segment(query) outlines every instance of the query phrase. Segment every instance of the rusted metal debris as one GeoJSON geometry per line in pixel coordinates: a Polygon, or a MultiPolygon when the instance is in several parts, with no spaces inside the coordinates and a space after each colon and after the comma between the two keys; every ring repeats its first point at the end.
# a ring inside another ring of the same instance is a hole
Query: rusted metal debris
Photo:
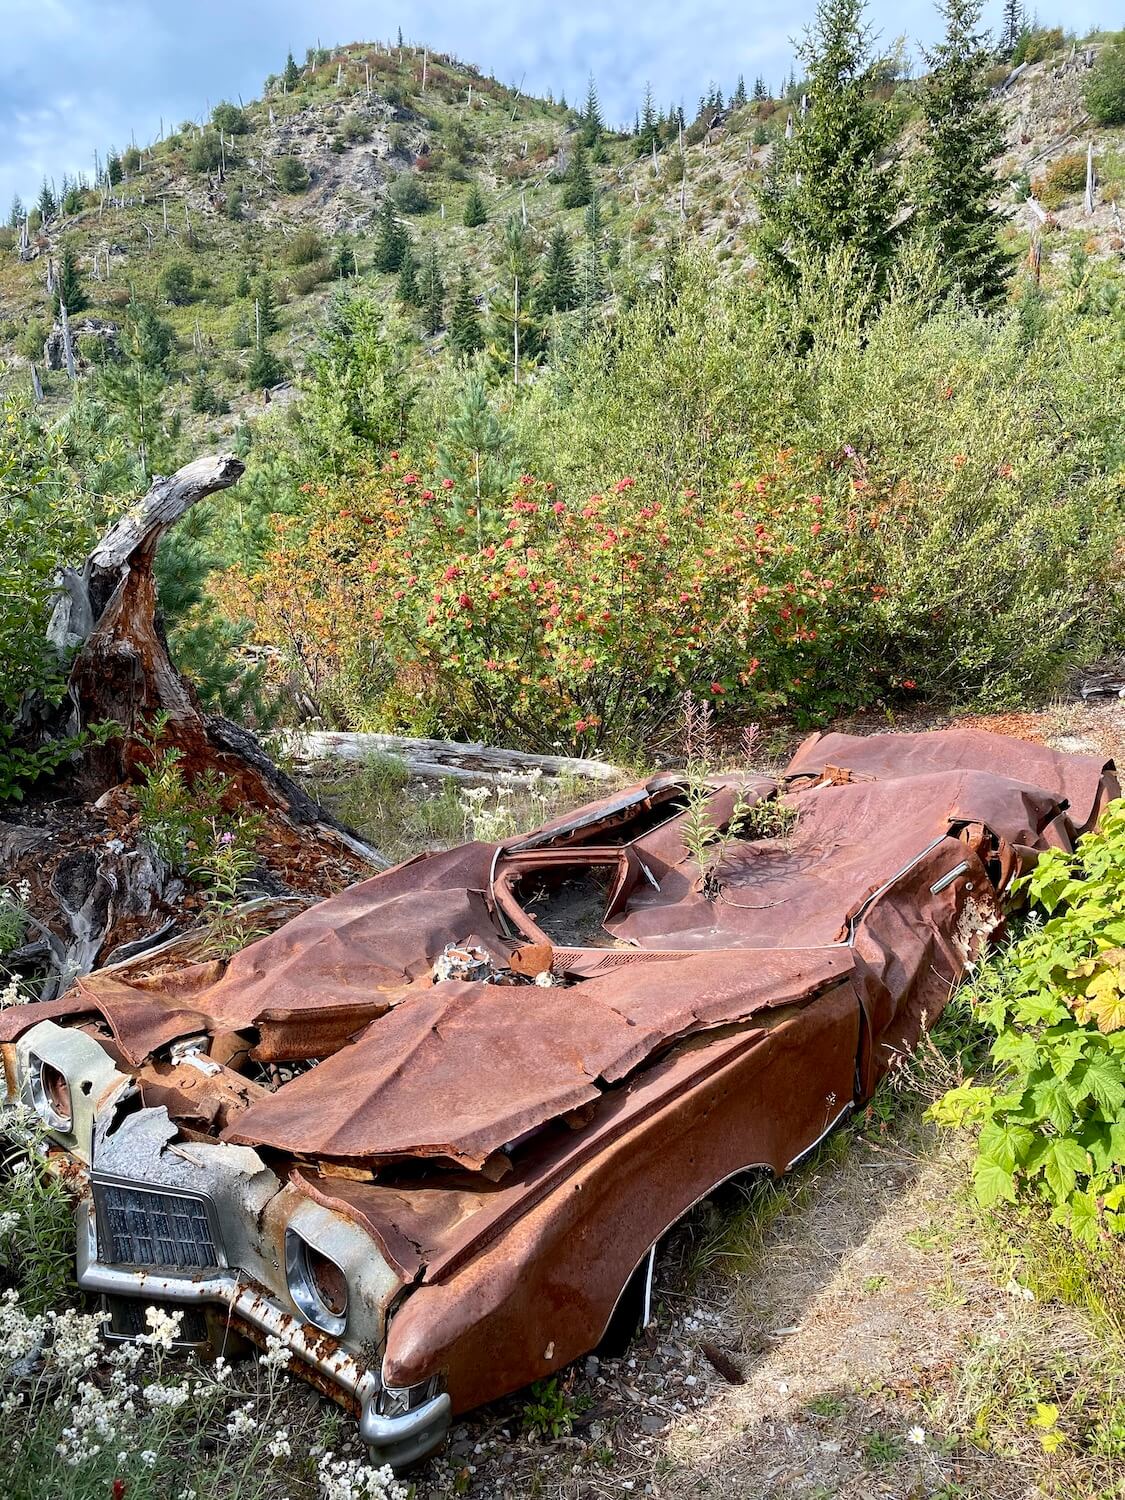
{"type": "MultiPolygon", "coordinates": [[[[219,1204],[217,1233],[245,1247],[234,1291],[211,1291],[246,1323],[245,1280],[295,1324],[296,1368],[308,1363],[309,1323],[354,1363],[379,1352],[370,1380],[350,1372],[343,1390],[377,1452],[401,1464],[437,1443],[449,1416],[551,1373],[597,1344],[630,1277],[673,1222],[721,1181],[752,1168],[784,1173],[869,1094],[940,1013],[964,971],[1003,922],[1009,883],[1047,847],[1070,849],[1119,789],[1112,764],[973,730],[914,735],[812,737],[779,779],[748,778],[742,794],[762,803],[781,796],[798,815],[790,832],[776,838],[731,838],[708,885],[683,841],[688,790],[677,776],[656,777],[524,837],[417,858],[311,907],[229,960],[137,977],[127,967],[84,977],[62,1001],[0,1016],[9,1087],[27,1095],[29,1071],[80,1024],[79,1066],[102,1067],[90,1155],[97,1187],[101,1140],[133,1192],[186,1179],[165,1160],[179,1138],[197,1144],[201,1201],[219,1204]],[[322,1251],[346,1287],[368,1277],[365,1305],[318,1321],[308,1258],[322,1251]],[[276,1183],[256,1229],[222,1174],[226,1152],[247,1181],[276,1183]],[[114,1120],[165,1120],[129,1171],[114,1120]]],[[[100,1242],[84,1284],[139,1296],[100,1242]]],[[[731,817],[740,786],[726,777],[712,784],[709,803],[717,826],[731,817]]],[[[324,1387],[328,1344],[320,1344],[309,1375],[324,1387]]],[[[80,1143],[58,1128],[59,1144],[81,1156],[80,1143]]],[[[163,1296],[186,1295],[165,1278],[163,1296]]]]}

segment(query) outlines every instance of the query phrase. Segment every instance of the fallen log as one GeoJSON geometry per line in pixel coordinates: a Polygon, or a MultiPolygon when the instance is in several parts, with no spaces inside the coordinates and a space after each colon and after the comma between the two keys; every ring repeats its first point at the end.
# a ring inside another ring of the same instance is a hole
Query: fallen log
{"type": "Polygon", "coordinates": [[[571,777],[600,782],[613,782],[628,779],[628,771],[599,760],[528,753],[470,742],[459,742],[376,733],[353,733],[322,731],[287,731],[281,738],[282,751],[297,767],[308,768],[341,762],[359,765],[378,754],[392,755],[402,760],[414,776],[445,777],[468,781],[483,781],[502,777],[531,782],[540,776],[571,777]]]}

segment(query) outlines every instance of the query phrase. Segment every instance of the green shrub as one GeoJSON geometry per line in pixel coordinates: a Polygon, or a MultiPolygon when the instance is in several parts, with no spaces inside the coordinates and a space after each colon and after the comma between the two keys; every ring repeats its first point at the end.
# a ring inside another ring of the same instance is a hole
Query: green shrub
{"type": "Polygon", "coordinates": [[[297,267],[304,266],[325,256],[325,243],[318,231],[312,227],[301,228],[287,243],[284,252],[284,258],[287,264],[297,267]]]}
{"type": "Polygon", "coordinates": [[[361,114],[353,112],[345,116],[340,125],[340,135],[345,142],[353,144],[370,140],[372,133],[372,128],[368,120],[361,114]]]}
{"type": "Polygon", "coordinates": [[[1013,65],[1040,62],[1062,48],[1065,40],[1061,27],[1045,28],[1035,26],[1024,30],[1021,35],[1013,52],[1012,59],[1013,65]]]}
{"type": "Polygon", "coordinates": [[[410,173],[402,173],[396,178],[389,191],[389,198],[399,212],[410,214],[423,214],[428,212],[433,206],[430,196],[424,184],[410,173]]]}
{"type": "Polygon", "coordinates": [[[973,1180],[982,1206],[1025,1199],[1047,1205],[1053,1218],[1091,1246],[1106,1235],[1125,1232],[1125,799],[1109,804],[1098,830],[1083,839],[1074,855],[1048,849],[1022,884],[1033,906],[1021,937],[984,967],[972,986],[978,1019],[996,1035],[990,1053],[996,1071],[986,1086],[966,1084],[949,1092],[932,1110],[937,1121],[950,1126],[980,1125],[973,1180]]]}
{"type": "Polygon", "coordinates": [[[199,173],[215,171],[226,161],[230,163],[233,159],[232,153],[225,148],[216,131],[206,130],[193,141],[188,156],[190,169],[199,173]]]}
{"type": "Polygon", "coordinates": [[[1042,177],[1037,179],[1033,185],[1033,191],[1043,206],[1051,210],[1061,207],[1067,198],[1083,191],[1086,183],[1087,161],[1085,153],[1067,153],[1057,159],[1047,167],[1042,177]]]}
{"type": "Polygon", "coordinates": [[[227,101],[223,101],[215,107],[212,113],[212,122],[217,129],[228,135],[242,135],[248,133],[250,126],[248,118],[242,108],[227,101]]]}
{"type": "Polygon", "coordinates": [[[277,159],[277,180],[280,190],[287,194],[296,194],[302,192],[308,187],[310,179],[307,171],[299,159],[291,155],[284,155],[277,159]]]}
{"type": "Polygon", "coordinates": [[[1125,33],[1111,43],[1103,46],[1087,79],[1085,87],[1085,100],[1087,108],[1095,120],[1103,126],[1125,125],[1125,33]]]}
{"type": "Polygon", "coordinates": [[[191,302],[195,286],[195,274],[192,266],[186,261],[178,260],[170,263],[163,271],[160,278],[160,288],[163,295],[170,305],[183,306],[191,302]]]}
{"type": "Polygon", "coordinates": [[[327,259],[321,259],[309,264],[304,264],[290,274],[288,279],[293,292],[299,295],[306,295],[311,292],[319,285],[333,277],[333,267],[327,259]]]}

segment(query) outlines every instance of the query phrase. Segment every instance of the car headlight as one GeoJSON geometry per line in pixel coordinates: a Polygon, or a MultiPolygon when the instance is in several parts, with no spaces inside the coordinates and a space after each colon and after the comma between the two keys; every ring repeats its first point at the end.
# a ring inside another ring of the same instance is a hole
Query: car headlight
{"type": "Polygon", "coordinates": [[[47,1126],[62,1133],[70,1133],[73,1123],[73,1109],[69,1082],[64,1071],[32,1051],[28,1057],[28,1084],[33,1106],[47,1126]]]}
{"type": "Polygon", "coordinates": [[[346,1329],[349,1294],[346,1273],[329,1255],[318,1249],[290,1225],[285,1231],[285,1255],[287,1283],[290,1295],[296,1307],[313,1324],[329,1334],[340,1335],[346,1329]]]}
{"type": "Polygon", "coordinates": [[[40,1117],[49,1136],[86,1164],[91,1164],[95,1116],[106,1107],[119,1089],[129,1083],[97,1040],[84,1032],[59,1026],[51,1021],[43,1021],[28,1030],[15,1044],[16,1076],[23,1102],[40,1117]]]}

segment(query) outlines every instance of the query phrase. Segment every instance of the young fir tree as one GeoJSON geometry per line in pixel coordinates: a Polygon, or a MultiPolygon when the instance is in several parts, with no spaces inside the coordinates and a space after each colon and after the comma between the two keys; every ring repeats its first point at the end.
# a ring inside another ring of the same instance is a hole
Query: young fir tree
{"type": "Polygon", "coordinates": [[[438,264],[436,242],[431,238],[429,252],[422,277],[421,288],[421,301],[424,330],[431,336],[437,333],[443,326],[445,291],[438,264]]]}
{"type": "Polygon", "coordinates": [[[512,442],[512,436],[491,405],[483,377],[474,373],[467,380],[456,398],[443,430],[438,452],[439,471],[455,483],[446,501],[451,519],[459,524],[474,527],[478,548],[484,545],[486,521],[490,528],[503,521],[503,510],[518,473],[513,460],[504,456],[512,442]]]}
{"type": "Polygon", "coordinates": [[[14,229],[19,229],[27,215],[21,198],[18,193],[13,198],[8,219],[8,226],[14,229]]]}
{"type": "Polygon", "coordinates": [[[461,358],[467,358],[484,347],[484,337],[480,317],[467,266],[462,265],[449,316],[448,333],[449,343],[461,358]]]}
{"type": "Polygon", "coordinates": [[[736,109],[744,106],[748,101],[748,95],[743,75],[739,73],[735,90],[731,98],[731,107],[736,109]]]}
{"type": "Polygon", "coordinates": [[[594,195],[588,207],[585,218],[586,244],[583,259],[580,293],[584,328],[589,328],[594,305],[606,296],[602,218],[598,197],[594,195]]]}
{"type": "Polygon", "coordinates": [[[474,180],[470,188],[464,207],[463,220],[465,227],[472,228],[480,227],[486,223],[488,218],[487,208],[479,184],[474,180]]]}
{"type": "Polygon", "coordinates": [[[381,205],[377,220],[373,265],[375,270],[387,273],[393,273],[399,270],[405,253],[410,249],[409,231],[397,220],[394,203],[388,195],[381,205]]]}
{"type": "Polygon", "coordinates": [[[292,90],[297,84],[300,78],[300,71],[294,59],[291,50],[287,56],[287,60],[283,71],[282,78],[287,92],[292,90]]]}
{"type": "Polygon", "coordinates": [[[37,204],[40,214],[41,222],[45,224],[56,214],[58,205],[55,194],[51,185],[44,176],[37,204]]]}
{"type": "Polygon", "coordinates": [[[591,200],[593,192],[593,181],[581,139],[574,141],[572,154],[564,175],[561,201],[563,209],[569,209],[586,206],[591,200]]]}
{"type": "Polygon", "coordinates": [[[658,150],[660,145],[659,124],[654,104],[650,85],[646,83],[645,95],[637,132],[635,146],[638,156],[651,155],[654,145],[658,150]]]}
{"type": "Polygon", "coordinates": [[[793,290],[803,273],[815,273],[831,253],[846,249],[852,258],[855,295],[882,292],[897,240],[892,225],[899,202],[897,178],[884,164],[893,135],[888,109],[871,96],[873,60],[870,31],[863,23],[864,0],[819,0],[815,18],[799,51],[807,66],[809,109],[790,141],[776,149],[760,198],[761,220],[757,240],[759,259],[767,279],[793,290]]]}
{"type": "Polygon", "coordinates": [[[1024,11],[1020,0],[1004,0],[999,53],[1001,57],[1010,58],[1014,52],[1025,27],[1024,11]]]}
{"type": "Polygon", "coordinates": [[[115,186],[121,183],[123,176],[123,167],[121,159],[116,150],[111,150],[106,159],[106,176],[110,185],[115,186]]]}
{"type": "Polygon", "coordinates": [[[264,272],[257,280],[253,288],[256,305],[255,322],[255,337],[259,328],[262,336],[276,332],[280,325],[276,297],[271,280],[264,272]]]}
{"type": "Polygon", "coordinates": [[[762,76],[758,75],[755,80],[753,91],[753,98],[755,102],[762,102],[768,98],[768,90],[765,82],[762,76]]]}
{"type": "Polygon", "coordinates": [[[586,103],[581,118],[580,139],[585,147],[595,147],[600,141],[605,128],[600,109],[600,104],[593,75],[590,74],[586,103]]]}
{"type": "Polygon", "coordinates": [[[945,38],[925,56],[930,69],[922,94],[924,128],[921,149],[915,161],[916,225],[934,246],[949,286],[977,306],[992,306],[1004,297],[1012,259],[999,243],[1000,220],[992,205],[998,185],[992,164],[1004,146],[1000,110],[991,100],[987,73],[991,60],[981,22],[981,0],[941,0],[939,9],[946,22],[945,38]]]}
{"type": "Polygon", "coordinates": [[[403,306],[416,308],[422,306],[422,297],[418,279],[419,265],[412,250],[409,246],[404,253],[399,267],[396,291],[396,296],[403,306]]]}
{"type": "Polygon", "coordinates": [[[563,226],[558,226],[553,232],[544,257],[542,277],[537,293],[537,306],[542,313],[567,311],[578,306],[581,300],[576,269],[569,239],[563,226]]]}
{"type": "Polygon", "coordinates": [[[87,307],[87,299],[78,268],[75,252],[69,243],[63,243],[57,273],[56,287],[52,301],[52,315],[58,318],[60,304],[66,307],[69,316],[87,307]]]}

